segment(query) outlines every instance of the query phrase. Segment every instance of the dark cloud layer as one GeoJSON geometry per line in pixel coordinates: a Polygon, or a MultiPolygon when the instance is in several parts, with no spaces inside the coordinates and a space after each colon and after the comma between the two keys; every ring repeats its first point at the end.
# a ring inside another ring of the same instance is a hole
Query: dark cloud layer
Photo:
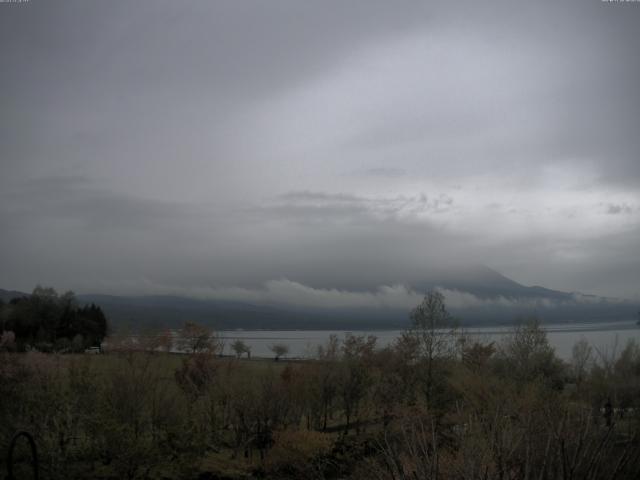
{"type": "Polygon", "coordinates": [[[280,295],[282,291],[315,301],[369,291],[366,302],[414,300],[400,285],[416,284],[448,265],[485,263],[522,282],[571,291],[638,298],[640,227],[640,94],[640,56],[636,55],[640,4],[574,0],[565,2],[408,2],[188,1],[33,1],[0,4],[0,224],[0,287],[30,289],[37,281],[82,291],[199,291],[280,295]]]}

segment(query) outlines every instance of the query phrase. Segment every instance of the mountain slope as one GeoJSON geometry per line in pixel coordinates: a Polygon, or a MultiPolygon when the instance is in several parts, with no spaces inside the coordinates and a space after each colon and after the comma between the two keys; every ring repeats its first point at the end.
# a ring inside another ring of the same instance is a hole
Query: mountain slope
{"type": "MultiPolygon", "coordinates": [[[[95,303],[101,306],[115,327],[129,326],[134,329],[149,327],[176,327],[189,320],[225,329],[354,329],[403,328],[409,325],[408,314],[414,303],[398,306],[364,305],[338,308],[322,304],[311,307],[294,306],[285,302],[258,303],[224,300],[211,300],[169,295],[119,296],[96,294],[83,294],[77,296],[80,303],[95,303]]],[[[520,317],[537,316],[543,321],[556,322],[600,321],[634,319],[638,308],[634,303],[617,300],[558,291],[538,286],[524,286],[485,266],[480,265],[451,268],[445,271],[432,271],[427,273],[424,280],[407,285],[408,302],[418,303],[421,294],[437,287],[445,294],[448,309],[464,324],[507,324],[520,317]]],[[[26,295],[20,292],[0,290],[0,298],[7,302],[12,297],[26,295]]]]}
{"type": "Polygon", "coordinates": [[[8,302],[12,299],[30,295],[28,294],[23,292],[12,290],[8,290],[0,289],[0,299],[4,302],[8,302]]]}

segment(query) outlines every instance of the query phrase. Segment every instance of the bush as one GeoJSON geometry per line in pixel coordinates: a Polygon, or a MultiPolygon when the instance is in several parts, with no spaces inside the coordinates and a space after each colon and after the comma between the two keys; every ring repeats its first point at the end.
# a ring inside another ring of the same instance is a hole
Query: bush
{"type": "Polygon", "coordinates": [[[333,441],[331,435],[309,430],[285,430],[275,433],[274,438],[274,444],[266,457],[264,466],[267,473],[276,474],[293,478],[315,478],[319,472],[318,460],[331,451],[333,441]]]}

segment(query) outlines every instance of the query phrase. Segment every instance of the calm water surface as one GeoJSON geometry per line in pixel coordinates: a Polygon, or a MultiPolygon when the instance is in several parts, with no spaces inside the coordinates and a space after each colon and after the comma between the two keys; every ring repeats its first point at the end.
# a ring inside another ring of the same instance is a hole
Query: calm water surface
{"type": "MultiPolygon", "coordinates": [[[[240,339],[250,346],[252,357],[269,357],[274,356],[268,347],[276,343],[283,343],[289,346],[289,358],[311,357],[315,355],[318,346],[326,343],[331,334],[336,334],[341,340],[348,332],[355,335],[370,334],[376,336],[379,348],[388,345],[401,335],[402,330],[370,330],[366,331],[292,330],[281,331],[271,330],[228,330],[219,332],[225,344],[224,354],[233,354],[230,345],[234,340],[240,339]]],[[[583,337],[594,347],[603,352],[611,353],[615,350],[620,351],[630,338],[640,342],[640,327],[632,321],[621,322],[544,325],[549,342],[555,349],[558,356],[565,359],[570,359],[573,345],[583,337]]],[[[501,342],[513,327],[493,327],[482,327],[466,328],[465,332],[471,337],[483,342],[501,342]]]]}

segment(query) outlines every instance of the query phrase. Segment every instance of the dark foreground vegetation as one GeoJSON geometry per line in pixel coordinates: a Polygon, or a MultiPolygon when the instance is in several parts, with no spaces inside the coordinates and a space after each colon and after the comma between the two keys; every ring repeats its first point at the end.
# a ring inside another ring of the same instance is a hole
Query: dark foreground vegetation
{"type": "MultiPolygon", "coordinates": [[[[171,336],[149,337],[150,341],[112,340],[104,355],[0,352],[0,440],[3,453],[16,432],[27,431],[34,437],[38,449],[41,478],[62,479],[85,478],[195,478],[390,479],[632,479],[640,474],[639,414],[640,402],[640,347],[632,342],[619,352],[598,352],[584,342],[577,342],[570,363],[559,360],[536,322],[522,324],[501,344],[481,344],[452,327],[440,294],[430,293],[412,315],[412,328],[392,346],[380,350],[374,337],[348,336],[340,342],[336,337],[318,349],[316,359],[297,362],[238,358],[221,358],[215,337],[196,325],[187,325],[178,339],[186,355],[169,354],[171,336]]],[[[16,478],[30,478],[28,449],[22,441],[14,451],[16,478]]]]}

